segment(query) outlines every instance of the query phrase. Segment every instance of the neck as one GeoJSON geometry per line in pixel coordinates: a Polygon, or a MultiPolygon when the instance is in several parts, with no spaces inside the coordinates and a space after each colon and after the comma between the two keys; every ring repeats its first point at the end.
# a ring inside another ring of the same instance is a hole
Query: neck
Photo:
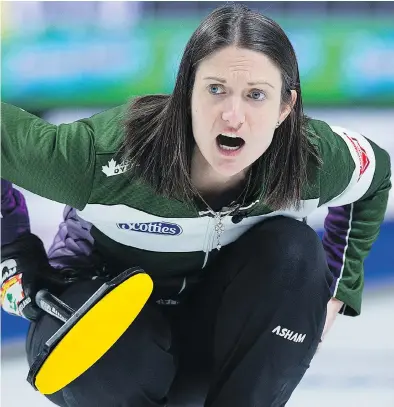
{"type": "Polygon", "coordinates": [[[230,177],[223,176],[212,169],[212,168],[202,155],[199,149],[196,147],[193,154],[191,169],[191,175],[192,181],[198,192],[204,196],[212,196],[219,195],[227,191],[236,187],[244,181],[247,169],[230,177]]]}

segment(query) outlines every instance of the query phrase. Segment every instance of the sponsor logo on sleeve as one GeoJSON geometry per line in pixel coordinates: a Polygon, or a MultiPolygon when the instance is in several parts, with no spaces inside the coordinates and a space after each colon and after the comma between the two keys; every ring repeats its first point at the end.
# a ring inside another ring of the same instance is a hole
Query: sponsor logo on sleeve
{"type": "Polygon", "coordinates": [[[365,149],[362,147],[357,139],[353,137],[350,137],[348,134],[344,133],[345,135],[349,140],[352,144],[358,156],[359,160],[359,176],[358,180],[361,180],[360,179],[370,165],[370,160],[365,149]]]}
{"type": "Polygon", "coordinates": [[[172,236],[176,236],[180,235],[183,231],[181,226],[173,223],[163,222],[146,222],[144,223],[118,223],[116,224],[119,229],[135,232],[154,234],[172,236]]]}

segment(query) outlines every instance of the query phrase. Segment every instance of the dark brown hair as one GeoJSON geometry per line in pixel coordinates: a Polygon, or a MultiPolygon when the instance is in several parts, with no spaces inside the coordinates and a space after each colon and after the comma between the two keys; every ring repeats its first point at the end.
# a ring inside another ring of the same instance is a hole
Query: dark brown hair
{"type": "Polygon", "coordinates": [[[122,155],[131,165],[130,173],[145,180],[160,194],[185,201],[190,201],[198,194],[191,181],[191,160],[195,142],[193,137],[191,121],[191,97],[197,68],[200,62],[213,53],[231,45],[263,53],[275,63],[282,75],[282,104],[291,103],[291,90],[297,90],[297,100],[291,112],[275,132],[273,140],[269,148],[252,166],[251,196],[262,199],[272,209],[283,209],[290,206],[299,207],[302,191],[308,178],[307,173],[308,162],[311,156],[320,160],[306,133],[306,120],[304,116],[297,59],[293,48],[287,36],[277,23],[259,13],[252,11],[243,5],[236,4],[218,7],[204,19],[188,41],[181,61],[173,93],[169,95],[150,95],[137,98],[131,103],[125,125],[126,135],[121,151],[122,155]]]}

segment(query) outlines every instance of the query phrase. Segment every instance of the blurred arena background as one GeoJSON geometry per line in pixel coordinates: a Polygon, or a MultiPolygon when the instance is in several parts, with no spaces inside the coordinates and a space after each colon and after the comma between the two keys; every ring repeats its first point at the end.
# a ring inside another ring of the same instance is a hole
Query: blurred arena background
{"type": "MultiPolygon", "coordinates": [[[[2,2],[2,27],[1,96],[2,100],[19,106],[56,124],[75,120],[124,102],[135,95],[171,92],[183,47],[203,16],[222,2],[58,2],[2,2]]],[[[248,3],[250,7],[261,11],[281,24],[294,44],[299,60],[305,111],[311,116],[358,131],[375,141],[389,152],[394,163],[394,2],[367,1],[363,2],[267,2],[248,3]]],[[[394,194],[392,190],[387,215],[377,242],[365,263],[366,286],[362,316],[353,319],[340,316],[289,404],[290,407],[371,407],[394,407],[394,194]]],[[[43,397],[33,391],[25,380],[28,371],[23,352],[23,342],[27,327],[27,322],[1,312],[2,353],[1,406],[14,407],[27,404],[31,407],[50,405],[43,397]]],[[[26,192],[33,231],[40,236],[48,247],[62,215],[62,206],[26,192]]],[[[309,219],[309,223],[321,234],[325,212],[321,211],[309,219]]]]}

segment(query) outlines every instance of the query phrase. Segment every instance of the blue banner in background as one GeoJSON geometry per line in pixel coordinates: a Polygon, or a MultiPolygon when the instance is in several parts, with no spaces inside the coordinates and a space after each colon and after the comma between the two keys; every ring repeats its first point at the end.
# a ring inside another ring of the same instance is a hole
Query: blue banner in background
{"type": "MultiPolygon", "coordinates": [[[[132,96],[149,93],[171,93],[182,53],[190,36],[200,22],[194,18],[177,19],[140,20],[129,28],[107,30],[90,22],[86,26],[76,25],[56,26],[30,32],[9,32],[2,42],[2,98],[11,103],[27,108],[39,110],[53,107],[78,106],[106,106],[123,103],[132,96]]],[[[303,95],[306,104],[317,106],[328,105],[394,106],[394,19],[367,20],[351,18],[301,19],[288,20],[279,18],[278,22],[283,26],[295,48],[299,62],[303,95]]]]}

